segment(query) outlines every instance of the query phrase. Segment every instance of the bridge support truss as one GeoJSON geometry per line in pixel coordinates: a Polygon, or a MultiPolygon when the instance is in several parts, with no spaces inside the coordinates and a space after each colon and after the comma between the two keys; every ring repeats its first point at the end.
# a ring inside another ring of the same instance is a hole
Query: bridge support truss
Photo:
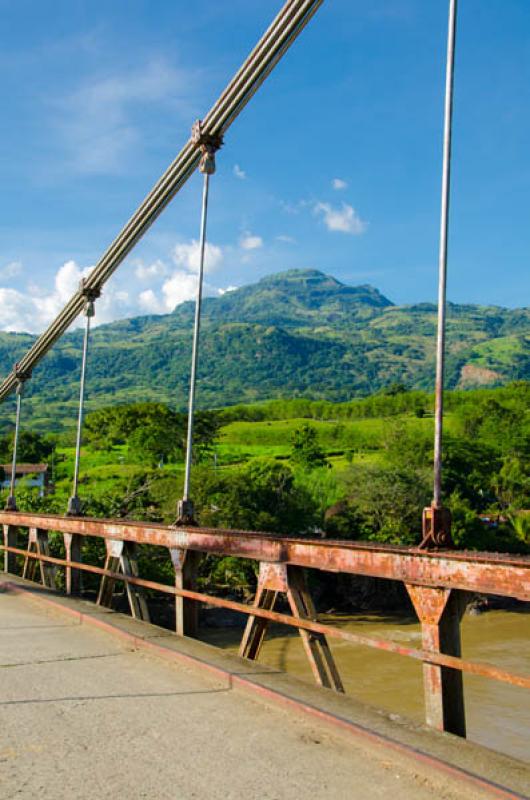
{"type": "MultiPolygon", "coordinates": [[[[0,510],[0,522],[3,526],[4,570],[15,574],[18,566],[31,561],[66,569],[66,585],[72,593],[82,570],[101,577],[99,603],[111,604],[114,582],[124,582],[133,617],[148,619],[144,590],[174,596],[176,609],[175,627],[179,634],[195,635],[199,603],[243,613],[248,619],[239,654],[247,658],[257,659],[270,621],[294,628],[299,631],[317,683],[342,692],[342,685],[328,642],[332,639],[410,657],[422,663],[426,722],[432,727],[465,737],[463,672],[501,681],[530,690],[530,675],[514,674],[494,664],[469,661],[461,657],[460,623],[468,595],[479,592],[530,601],[530,558],[525,556],[449,551],[432,551],[356,542],[287,537],[264,533],[194,527],[184,528],[153,523],[45,515],[0,510]],[[397,580],[405,583],[422,627],[422,647],[417,648],[387,639],[379,639],[319,621],[305,581],[305,569],[397,580]],[[253,605],[197,591],[197,568],[203,554],[249,558],[260,563],[257,593],[253,605]],[[169,551],[175,571],[174,585],[140,578],[136,556],[136,546],[155,546],[169,551]],[[91,537],[103,538],[107,550],[104,566],[81,562],[80,542],[91,537]],[[46,537],[50,530],[65,535],[67,559],[49,555],[46,537]],[[285,595],[291,614],[275,609],[279,595],[285,595]],[[17,535],[24,530],[30,530],[26,549],[17,546],[17,535]]],[[[47,574],[35,569],[45,585],[47,574]]]]}
{"type": "Polygon", "coordinates": [[[138,577],[139,573],[134,544],[127,543],[122,540],[105,539],[107,553],[105,563],[104,570],[114,575],[103,575],[100,584],[97,600],[97,604],[110,608],[113,600],[113,591],[116,580],[123,576],[125,583],[132,618],[150,621],[149,612],[143,590],[126,580],[127,577],[138,577]]]}
{"type": "MultiPolygon", "coordinates": [[[[279,595],[285,594],[294,618],[317,621],[317,614],[307,584],[304,571],[300,568],[279,563],[261,562],[257,590],[253,607],[273,611],[279,595]]],[[[326,688],[331,688],[339,692],[344,692],[343,685],[326,637],[323,633],[316,633],[300,628],[299,633],[316,682],[326,688]]],[[[268,618],[249,616],[239,651],[241,657],[256,660],[259,655],[269,623],[268,618]]]]}

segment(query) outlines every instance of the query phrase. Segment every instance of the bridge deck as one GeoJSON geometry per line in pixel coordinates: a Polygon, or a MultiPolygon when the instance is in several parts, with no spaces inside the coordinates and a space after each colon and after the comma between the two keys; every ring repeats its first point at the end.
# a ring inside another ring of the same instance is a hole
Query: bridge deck
{"type": "MultiPolygon", "coordinates": [[[[0,796],[26,798],[147,798],[265,799],[403,797],[413,800],[428,798],[472,798],[512,795],[480,790],[412,757],[398,747],[364,736],[348,736],[317,719],[293,713],[237,690],[236,676],[246,676],[263,689],[273,681],[284,696],[292,696],[293,679],[224,655],[220,656],[205,644],[183,640],[161,630],[72,599],[56,600],[62,607],[36,602],[31,595],[11,593],[5,580],[0,595],[1,722],[0,729],[0,796]],[[135,648],[134,635],[157,646],[166,644],[189,663],[168,662],[135,648]],[[86,623],[111,619],[121,637],[86,623]],[[209,666],[210,670],[192,669],[193,661],[209,666]]],[[[471,747],[471,762],[496,762],[503,778],[514,777],[519,791],[529,772],[515,762],[458,740],[458,752],[471,747]]],[[[396,736],[415,735],[425,744],[424,753],[438,747],[438,757],[450,758],[454,738],[421,730],[407,734],[403,725],[396,736]]],[[[330,703],[342,702],[346,720],[352,707],[348,700],[311,687],[301,688],[305,704],[317,697],[329,698],[330,703]]],[[[392,725],[381,716],[373,714],[374,727],[383,725],[392,725]]],[[[370,711],[359,712],[363,726],[367,724],[370,711]]]]}

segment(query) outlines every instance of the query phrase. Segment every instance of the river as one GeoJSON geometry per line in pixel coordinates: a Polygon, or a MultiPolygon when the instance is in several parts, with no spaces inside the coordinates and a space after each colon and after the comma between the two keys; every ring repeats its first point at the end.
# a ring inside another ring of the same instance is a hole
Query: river
{"type": "MultiPolygon", "coordinates": [[[[347,693],[366,703],[419,721],[423,721],[422,665],[413,659],[331,639],[330,643],[347,693]]],[[[466,711],[468,739],[525,761],[530,761],[530,691],[496,681],[464,674],[466,711]]],[[[512,672],[530,674],[530,607],[523,611],[490,611],[477,615],[466,614],[462,623],[462,641],[463,657],[470,660],[489,662],[512,672]]],[[[320,615],[320,619],[352,631],[380,638],[386,638],[421,648],[421,637],[419,623],[413,618],[383,616],[371,614],[359,614],[346,616],[320,615]]],[[[313,680],[298,634],[273,625],[268,633],[260,657],[260,662],[291,673],[304,680],[313,680]]],[[[230,651],[237,652],[241,629],[203,629],[200,638],[230,651]]]]}

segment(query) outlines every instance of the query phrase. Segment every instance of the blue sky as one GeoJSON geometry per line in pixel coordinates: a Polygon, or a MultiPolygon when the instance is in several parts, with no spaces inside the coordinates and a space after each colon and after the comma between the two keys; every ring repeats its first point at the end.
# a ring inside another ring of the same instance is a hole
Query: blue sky
{"type": "MultiPolygon", "coordinates": [[[[210,293],[251,282],[268,273],[295,267],[321,269],[348,283],[372,283],[397,304],[436,298],[443,95],[447,20],[447,0],[326,0],[316,17],[229,132],[212,182],[207,289],[210,293]]],[[[0,122],[0,169],[3,201],[0,223],[0,329],[41,331],[74,291],[81,275],[93,265],[188,137],[192,121],[204,115],[281,5],[277,0],[197,0],[192,4],[178,0],[1,0],[0,64],[3,113],[0,122]]],[[[458,28],[448,294],[452,301],[527,306],[530,286],[530,3],[526,0],[460,0],[458,28]]],[[[167,311],[194,293],[201,176],[195,175],[112,279],[98,305],[98,322],[141,313],[167,311]]]]}

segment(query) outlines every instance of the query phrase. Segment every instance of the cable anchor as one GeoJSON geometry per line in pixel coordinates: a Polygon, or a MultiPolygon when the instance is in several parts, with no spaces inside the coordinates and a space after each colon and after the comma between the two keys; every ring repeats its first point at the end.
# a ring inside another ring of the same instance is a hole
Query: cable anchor
{"type": "Polygon", "coordinates": [[[448,508],[441,506],[436,506],[434,503],[423,509],[422,520],[422,540],[418,547],[420,550],[443,549],[450,549],[454,548],[454,544],[451,533],[451,514],[448,508]]]}

